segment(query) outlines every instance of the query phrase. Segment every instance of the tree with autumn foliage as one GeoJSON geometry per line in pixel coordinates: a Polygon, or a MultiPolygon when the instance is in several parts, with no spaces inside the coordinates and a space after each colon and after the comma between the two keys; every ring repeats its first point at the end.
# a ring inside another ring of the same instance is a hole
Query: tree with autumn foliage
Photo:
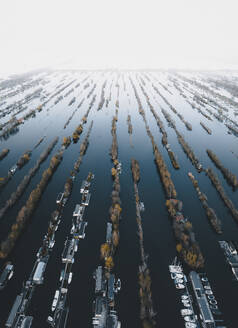
{"type": "Polygon", "coordinates": [[[108,243],[104,243],[103,245],[102,243],[100,250],[102,259],[103,258],[107,258],[109,256],[110,252],[110,247],[108,243]]]}
{"type": "Polygon", "coordinates": [[[106,269],[110,271],[114,266],[113,258],[110,256],[108,257],[107,257],[105,261],[105,265],[106,269]]]}

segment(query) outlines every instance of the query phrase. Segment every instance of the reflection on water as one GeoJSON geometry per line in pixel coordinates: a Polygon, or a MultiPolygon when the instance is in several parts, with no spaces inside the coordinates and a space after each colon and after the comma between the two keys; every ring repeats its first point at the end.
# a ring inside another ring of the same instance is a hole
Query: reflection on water
{"type": "MultiPolygon", "coordinates": [[[[0,162],[1,176],[5,176],[10,168],[27,149],[32,149],[39,139],[46,136],[44,140],[32,153],[31,159],[22,169],[17,171],[13,178],[1,193],[1,208],[9,197],[54,137],[59,136],[59,141],[55,149],[59,149],[64,137],[71,136],[88,109],[94,95],[96,97],[83,132],[78,143],[72,144],[65,150],[62,162],[55,173],[41,199],[40,204],[31,219],[10,258],[15,267],[14,277],[0,295],[0,325],[3,326],[16,296],[32,270],[36,255],[48,226],[49,216],[54,209],[57,195],[61,191],[74,163],[79,155],[80,144],[86,135],[90,122],[94,121],[88,148],[75,181],[72,194],[65,208],[62,221],[56,234],[56,242],[45,273],[44,285],[36,289],[28,312],[34,316],[33,327],[47,327],[46,319],[49,313],[60,273],[62,252],[65,239],[70,230],[73,209],[81,198],[79,190],[83,180],[91,170],[95,175],[91,190],[91,202],[85,213],[85,219],[88,223],[85,239],[81,242],[73,268],[73,278],[68,295],[70,309],[68,327],[91,327],[92,307],[94,296],[94,282],[92,274],[100,262],[100,246],[105,240],[112,191],[111,164],[109,152],[112,140],[111,131],[111,122],[115,112],[115,103],[119,100],[117,132],[119,159],[122,164],[122,172],[120,176],[122,209],[122,220],[120,224],[120,242],[115,258],[115,270],[123,283],[117,302],[118,313],[123,327],[140,327],[137,274],[140,263],[139,243],[137,233],[136,215],[130,164],[131,158],[136,158],[140,164],[141,177],[139,185],[140,198],[146,209],[142,216],[145,252],[149,255],[148,261],[152,282],[152,291],[154,308],[157,313],[156,319],[158,327],[183,327],[178,296],[170,278],[168,267],[175,256],[175,240],[165,206],[165,194],[154,161],[151,143],[146,133],[144,122],[138,112],[138,106],[127,72],[120,76],[115,73],[58,73],[45,75],[44,79],[49,81],[43,88],[42,94],[54,94],[59,83],[70,84],[61,94],[65,95],[72,87],[74,91],[55,104],[56,97],[51,99],[40,112],[17,127],[17,132],[1,140],[1,149],[10,148],[9,155],[0,162]],[[106,101],[100,110],[97,109],[101,99],[102,87],[106,79],[105,98],[110,100],[108,106],[106,101]],[[131,120],[132,128],[131,143],[128,131],[128,113],[131,120]],[[65,128],[64,127],[74,111],[74,115],[65,128]],[[76,110],[84,97],[84,103],[76,110]],[[95,88],[88,98],[91,88],[95,88]],[[88,82],[90,87],[83,88],[88,82]],[[75,87],[80,81],[80,87],[75,87]]],[[[184,124],[155,91],[147,79],[144,87],[150,97],[150,101],[165,127],[169,144],[176,155],[180,166],[179,171],[173,168],[166,150],[161,143],[162,136],[135,77],[143,73],[130,73],[136,85],[150,129],[169,170],[180,199],[184,202],[184,214],[190,218],[205,259],[205,268],[220,308],[224,314],[229,327],[236,328],[236,298],[238,287],[230,272],[218,243],[220,239],[228,240],[237,239],[237,226],[212,185],[204,173],[199,174],[184,153],[178,141],[174,130],[169,126],[161,111],[161,106],[172,116],[177,128],[194,151],[204,167],[212,167],[218,175],[227,194],[238,208],[237,192],[233,192],[205,152],[207,148],[212,149],[222,161],[223,165],[238,176],[237,160],[230,150],[238,153],[236,136],[227,133],[226,126],[214,118],[210,121],[189,105],[170,81],[165,73],[153,73],[171,92],[167,92],[158,82],[157,86],[161,93],[192,126],[192,131],[187,130],[184,124]],[[191,171],[199,180],[199,185],[208,197],[210,206],[214,209],[222,222],[223,230],[222,238],[215,234],[209,224],[196,192],[187,175],[191,171]],[[200,121],[204,122],[212,131],[211,136],[200,126],[200,121]]],[[[40,180],[42,172],[49,166],[49,156],[32,180],[22,198],[6,214],[2,220],[0,234],[1,240],[5,237],[19,210],[25,203],[30,193],[40,180]]],[[[34,99],[28,106],[28,110],[39,105],[39,99],[34,99]]],[[[6,100],[9,102],[21,99],[19,94],[6,100]]],[[[184,89],[187,98],[190,93],[184,89]]]]}

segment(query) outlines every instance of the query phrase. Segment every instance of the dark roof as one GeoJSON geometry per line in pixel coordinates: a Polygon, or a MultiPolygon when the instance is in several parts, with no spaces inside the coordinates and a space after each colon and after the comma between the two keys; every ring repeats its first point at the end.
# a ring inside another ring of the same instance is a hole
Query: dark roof
{"type": "Polygon", "coordinates": [[[108,281],[108,296],[109,300],[113,300],[114,298],[114,290],[115,276],[112,274],[110,274],[110,277],[108,281]]]}
{"type": "Polygon", "coordinates": [[[12,327],[12,325],[14,321],[15,317],[21,303],[23,296],[22,294],[17,296],[13,305],[10,313],[6,323],[6,327],[12,327]]]}
{"type": "Polygon", "coordinates": [[[23,320],[21,326],[21,328],[30,328],[32,324],[33,318],[32,316],[26,316],[23,320]]]}
{"type": "Polygon", "coordinates": [[[204,289],[199,276],[195,271],[191,271],[189,275],[192,282],[194,288],[197,289],[204,290],[204,289]]]}
{"type": "Polygon", "coordinates": [[[214,319],[205,296],[204,296],[198,300],[198,302],[201,312],[203,318],[206,323],[209,322],[214,322],[214,319]]]}

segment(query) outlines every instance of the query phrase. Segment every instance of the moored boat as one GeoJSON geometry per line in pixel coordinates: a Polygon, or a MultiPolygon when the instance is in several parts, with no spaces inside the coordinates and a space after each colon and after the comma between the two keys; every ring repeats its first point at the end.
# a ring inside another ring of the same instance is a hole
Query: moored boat
{"type": "Polygon", "coordinates": [[[9,280],[12,278],[13,274],[14,267],[12,263],[11,262],[7,262],[0,276],[0,290],[4,288],[9,280]]]}

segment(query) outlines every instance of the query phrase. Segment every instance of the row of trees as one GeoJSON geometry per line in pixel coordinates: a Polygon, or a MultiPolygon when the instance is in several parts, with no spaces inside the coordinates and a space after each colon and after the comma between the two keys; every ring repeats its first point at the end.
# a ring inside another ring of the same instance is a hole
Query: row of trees
{"type": "Polygon", "coordinates": [[[27,163],[28,163],[31,157],[31,151],[26,151],[19,159],[17,163],[17,165],[20,169],[21,168],[27,163]]]}
{"type": "Polygon", "coordinates": [[[194,96],[195,101],[201,106],[202,106],[214,117],[220,122],[226,122],[225,124],[236,137],[238,134],[238,123],[230,118],[229,114],[225,114],[230,110],[223,105],[228,104],[236,109],[238,103],[229,97],[225,96],[218,93],[213,90],[207,85],[193,79],[187,78],[184,76],[177,74],[178,77],[190,85],[195,85],[197,88],[196,92],[189,90],[194,96]],[[208,108],[207,104],[217,111],[217,113],[213,112],[208,108]],[[219,104],[217,99],[220,99],[219,104]]]}
{"type": "Polygon", "coordinates": [[[216,166],[216,167],[220,169],[223,175],[227,182],[235,188],[237,188],[238,186],[238,180],[236,176],[236,175],[231,172],[226,168],[224,167],[219,159],[213,151],[209,149],[207,149],[207,153],[210,158],[214,163],[216,166]]]}
{"type": "Polygon", "coordinates": [[[129,114],[127,118],[128,129],[128,133],[131,135],[133,130],[132,127],[131,121],[131,117],[129,114]]]}
{"type": "Polygon", "coordinates": [[[1,243],[0,248],[0,258],[6,258],[9,254],[15,245],[25,226],[33,213],[39,202],[40,198],[49,182],[56,169],[61,162],[63,153],[59,151],[57,154],[52,157],[48,168],[43,173],[41,179],[36,188],[32,190],[25,205],[21,209],[18,213],[16,218],[15,223],[12,224],[11,229],[6,239],[1,243]]]}
{"type": "Polygon", "coordinates": [[[107,82],[107,81],[106,79],[102,86],[101,95],[100,101],[98,107],[97,111],[98,110],[101,110],[105,102],[105,90],[107,82]]]}
{"type": "Polygon", "coordinates": [[[62,147],[63,146],[66,148],[70,145],[71,141],[71,137],[69,136],[67,137],[63,137],[62,147]]]}
{"type": "Polygon", "coordinates": [[[87,149],[89,142],[89,138],[93,125],[93,121],[92,121],[88,130],[88,132],[84,140],[81,144],[80,147],[80,155],[76,162],[74,164],[74,169],[72,173],[72,175],[74,175],[75,176],[79,170],[79,166],[80,166],[84,155],[87,149]]]}
{"type": "Polygon", "coordinates": [[[72,119],[76,112],[77,112],[78,108],[80,108],[83,103],[85,99],[84,97],[77,107],[70,116],[66,123],[65,122],[64,129],[65,129],[72,119]]]}
{"type": "Polygon", "coordinates": [[[212,183],[218,192],[220,196],[225,204],[229,209],[234,219],[238,222],[238,211],[233,203],[229,198],[225,192],[217,176],[210,167],[206,171],[206,172],[212,183]]]}
{"type": "Polygon", "coordinates": [[[112,176],[113,180],[113,190],[111,196],[112,200],[112,204],[109,210],[110,219],[112,223],[112,237],[110,241],[106,243],[101,246],[101,255],[105,261],[105,267],[109,272],[113,269],[114,263],[113,258],[115,251],[118,246],[119,242],[119,222],[122,210],[121,206],[120,193],[120,183],[118,169],[119,162],[117,157],[118,155],[118,148],[116,131],[117,113],[118,113],[116,110],[116,116],[113,117],[112,122],[111,135],[112,133],[112,144],[110,153],[112,161],[114,165],[111,171],[112,176]]]}
{"type": "Polygon", "coordinates": [[[0,160],[1,160],[5,157],[6,157],[9,152],[9,149],[3,149],[0,154],[0,160]]]}
{"type": "Polygon", "coordinates": [[[167,195],[167,197],[171,197],[176,198],[177,194],[175,187],[171,178],[170,172],[169,172],[165,162],[161,153],[159,152],[158,147],[155,142],[146,120],[144,111],[141,107],[140,112],[140,113],[145,121],[147,133],[151,140],[152,145],[153,147],[153,151],[155,159],[155,162],[159,173],[165,190],[167,195]]]}
{"type": "Polygon", "coordinates": [[[195,235],[193,230],[192,223],[187,219],[185,219],[181,213],[181,202],[176,199],[169,198],[171,199],[166,200],[166,206],[169,213],[173,221],[172,225],[177,242],[176,249],[181,255],[185,263],[187,263],[192,269],[196,269],[200,268],[204,266],[204,259],[199,246],[195,238],[195,235]]]}
{"type": "Polygon", "coordinates": [[[87,98],[90,98],[96,88],[96,83],[95,83],[90,91],[87,96],[87,98]]]}
{"type": "Polygon", "coordinates": [[[195,239],[195,235],[192,229],[192,224],[187,220],[176,220],[178,213],[182,210],[177,208],[180,203],[177,199],[177,193],[169,172],[166,165],[162,155],[159,151],[152,134],[147,123],[144,111],[142,107],[140,99],[136,89],[132,81],[131,81],[139,107],[139,112],[142,116],[145,124],[147,133],[151,140],[152,145],[155,158],[155,162],[157,166],[158,171],[160,175],[162,183],[167,195],[168,199],[166,202],[167,209],[173,221],[173,229],[179,246],[180,252],[184,261],[192,268],[198,268],[204,266],[204,259],[201,252],[198,244],[195,239]]]}
{"type": "Polygon", "coordinates": [[[30,169],[28,173],[23,179],[18,186],[16,190],[11,194],[9,199],[7,200],[5,204],[0,210],[0,219],[1,219],[9,208],[12,207],[21,196],[30,182],[33,177],[39,169],[41,165],[46,159],[58,141],[58,137],[56,137],[50,144],[41,154],[34,167],[30,169]]]}
{"type": "Polygon", "coordinates": [[[158,89],[159,88],[155,87],[152,83],[152,86],[154,89],[160,96],[168,106],[180,119],[184,124],[185,125],[187,129],[191,131],[192,130],[192,126],[189,122],[185,121],[184,117],[179,113],[177,111],[169,102],[161,93],[158,89]]]}
{"type": "Polygon", "coordinates": [[[170,125],[175,131],[179,142],[183,150],[190,160],[197,170],[199,173],[202,169],[202,166],[198,159],[191,148],[185,140],[183,136],[179,132],[176,127],[175,123],[172,119],[168,112],[163,109],[162,108],[162,112],[164,116],[170,125]]]}
{"type": "MultiPolygon", "coordinates": [[[[170,148],[167,138],[167,134],[164,128],[163,123],[156,112],[155,111],[150,101],[149,97],[143,87],[141,86],[142,91],[145,97],[146,97],[147,103],[159,127],[162,134],[162,144],[166,146],[166,149],[167,151],[172,164],[175,169],[179,169],[180,167],[178,162],[173,152],[170,148]]],[[[141,112],[142,117],[143,115],[144,120],[146,123],[147,124],[144,113],[143,109],[141,112]]]]}
{"type": "Polygon", "coordinates": [[[45,138],[45,136],[41,138],[34,147],[33,149],[35,149],[42,143],[45,138]]]}
{"type": "Polygon", "coordinates": [[[210,129],[202,122],[200,122],[200,124],[204,129],[207,133],[211,135],[212,133],[211,129],[210,129]]]}
{"type": "MultiPolygon", "coordinates": [[[[89,105],[89,107],[87,111],[83,117],[81,121],[80,126],[79,124],[73,133],[72,138],[74,142],[74,143],[78,143],[77,142],[80,136],[83,131],[83,124],[87,123],[87,119],[90,111],[95,101],[96,97],[95,95],[89,105]]],[[[82,102],[81,102],[79,106],[81,106],[82,102]]]]}
{"type": "Polygon", "coordinates": [[[141,260],[142,264],[139,266],[138,279],[139,286],[140,308],[140,315],[142,322],[143,328],[150,328],[155,327],[156,323],[154,319],[155,313],[153,309],[152,295],[151,288],[151,280],[149,268],[148,269],[144,248],[143,231],[142,224],[142,220],[140,212],[140,202],[138,189],[138,185],[140,178],[140,169],[138,161],[132,158],[131,163],[131,168],[134,185],[134,189],[136,206],[136,218],[138,229],[138,233],[140,245],[141,260]]]}
{"type": "MultiPolygon", "coordinates": [[[[17,164],[17,166],[19,169],[23,167],[26,163],[28,163],[31,157],[31,151],[27,151],[18,159],[17,164]]],[[[12,172],[10,169],[5,177],[0,179],[0,189],[1,189],[7,185],[7,184],[12,178],[15,172],[16,171],[12,172]]]]}
{"type": "Polygon", "coordinates": [[[73,133],[72,138],[74,142],[74,143],[78,143],[77,142],[79,138],[79,137],[83,131],[83,127],[81,123],[80,126],[79,124],[73,133]]]}
{"type": "Polygon", "coordinates": [[[206,212],[207,217],[212,226],[215,231],[216,232],[220,234],[222,233],[221,225],[221,221],[218,218],[214,210],[208,206],[207,200],[208,200],[207,196],[203,193],[201,191],[198,185],[198,179],[197,181],[191,172],[189,172],[188,175],[198,195],[199,200],[201,201],[202,205],[206,212]]]}

